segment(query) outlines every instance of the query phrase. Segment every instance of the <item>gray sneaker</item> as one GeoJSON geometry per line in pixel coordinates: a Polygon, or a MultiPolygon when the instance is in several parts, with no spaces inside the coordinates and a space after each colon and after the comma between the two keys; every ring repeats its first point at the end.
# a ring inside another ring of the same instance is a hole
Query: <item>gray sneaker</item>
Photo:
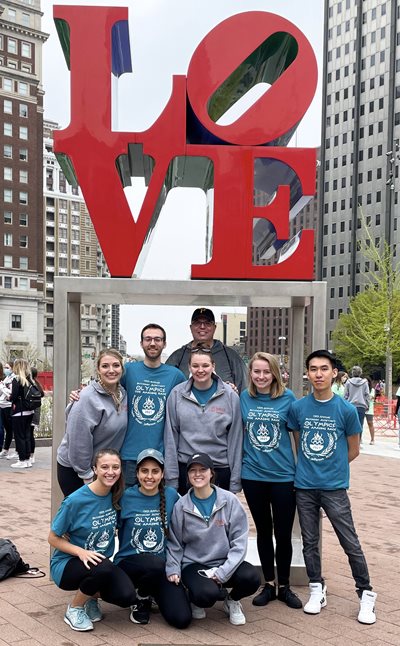
{"type": "Polygon", "coordinates": [[[103,615],[97,598],[90,598],[84,605],[84,609],[87,615],[92,622],[93,623],[101,621],[103,619],[103,615]]]}
{"type": "Polygon", "coordinates": [[[88,631],[93,630],[93,624],[85,611],[84,607],[80,606],[76,607],[72,607],[68,605],[64,618],[65,623],[67,623],[73,630],[78,631],[88,631]]]}

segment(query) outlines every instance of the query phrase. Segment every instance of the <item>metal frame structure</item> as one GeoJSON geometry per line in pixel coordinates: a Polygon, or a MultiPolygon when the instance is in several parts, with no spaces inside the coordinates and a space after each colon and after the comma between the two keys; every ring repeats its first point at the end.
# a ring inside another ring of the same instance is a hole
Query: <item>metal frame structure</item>
{"type": "MultiPolygon", "coordinates": [[[[81,319],[80,304],[118,304],[191,306],[195,307],[204,305],[215,306],[278,307],[292,309],[291,326],[289,331],[291,364],[291,388],[298,397],[303,395],[304,337],[304,323],[305,307],[311,306],[313,311],[312,349],[325,347],[326,282],[268,281],[186,280],[181,281],[128,279],[124,278],[87,278],[55,277],[54,310],[54,387],[52,481],[52,516],[57,510],[61,499],[57,480],[56,451],[64,433],[65,423],[65,405],[69,394],[80,382],[81,350],[80,345],[81,319]]],[[[294,573],[293,583],[304,579],[304,564],[302,559],[299,526],[295,524],[293,535],[294,552],[292,569],[294,573]]],[[[249,554],[255,555],[250,543],[249,554]]]]}

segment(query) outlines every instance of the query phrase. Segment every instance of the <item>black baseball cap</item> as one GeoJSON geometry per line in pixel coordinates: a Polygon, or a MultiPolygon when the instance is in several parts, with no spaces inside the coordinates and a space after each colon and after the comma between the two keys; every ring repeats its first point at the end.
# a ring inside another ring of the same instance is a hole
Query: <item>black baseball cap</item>
{"type": "Polygon", "coordinates": [[[214,469],[214,465],[212,460],[211,460],[210,456],[204,453],[196,453],[190,457],[188,461],[186,466],[187,470],[194,464],[199,464],[204,467],[209,468],[213,470],[214,469]]]}
{"type": "Polygon", "coordinates": [[[208,321],[214,323],[215,323],[215,319],[214,314],[210,309],[204,308],[198,308],[193,312],[191,320],[192,323],[200,318],[204,318],[208,321]]]}

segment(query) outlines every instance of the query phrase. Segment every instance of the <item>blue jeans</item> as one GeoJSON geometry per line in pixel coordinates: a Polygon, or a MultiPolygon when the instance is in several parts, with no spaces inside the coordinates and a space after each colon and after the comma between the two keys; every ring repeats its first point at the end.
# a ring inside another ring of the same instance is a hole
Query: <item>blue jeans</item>
{"type": "Polygon", "coordinates": [[[319,545],[320,534],[319,530],[320,518],[320,507],[324,510],[331,524],[348,559],[357,590],[371,590],[368,568],[354,525],[349,498],[346,489],[329,490],[311,489],[296,489],[296,496],[297,506],[303,542],[303,554],[307,572],[310,582],[319,582],[323,583],[319,545]]]}

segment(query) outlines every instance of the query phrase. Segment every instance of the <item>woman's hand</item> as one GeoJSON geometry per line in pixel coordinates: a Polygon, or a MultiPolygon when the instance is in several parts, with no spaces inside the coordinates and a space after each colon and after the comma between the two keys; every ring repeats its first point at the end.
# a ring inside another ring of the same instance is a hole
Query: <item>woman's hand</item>
{"type": "Polygon", "coordinates": [[[169,582],[176,583],[174,584],[179,585],[180,581],[180,576],[177,574],[172,574],[167,577],[169,582]]]}
{"type": "Polygon", "coordinates": [[[86,550],[82,548],[78,555],[79,558],[83,563],[87,569],[90,569],[89,563],[93,565],[99,564],[102,560],[106,558],[103,554],[90,550],[86,550]]]}
{"type": "Polygon", "coordinates": [[[226,382],[225,383],[230,386],[233,391],[237,394],[239,394],[239,392],[237,386],[233,383],[228,381],[226,382]]]}
{"type": "Polygon", "coordinates": [[[74,390],[70,392],[69,398],[69,402],[72,403],[80,400],[80,389],[77,390],[74,390]]]}

